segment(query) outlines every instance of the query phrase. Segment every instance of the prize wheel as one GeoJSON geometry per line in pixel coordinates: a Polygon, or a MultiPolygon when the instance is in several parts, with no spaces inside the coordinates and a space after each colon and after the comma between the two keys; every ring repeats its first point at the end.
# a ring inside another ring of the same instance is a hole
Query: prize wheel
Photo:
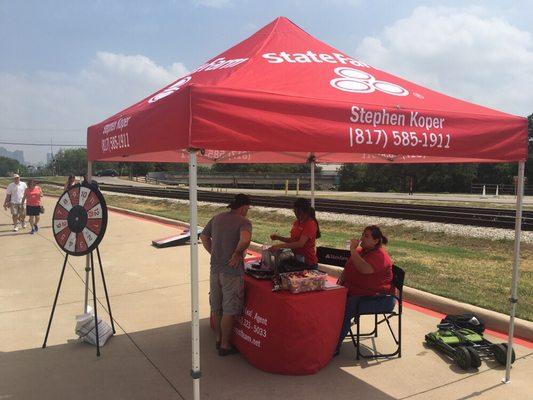
{"type": "Polygon", "coordinates": [[[78,256],[86,255],[95,249],[101,241],[104,235],[107,224],[107,208],[104,197],[96,187],[77,184],[65,192],[59,199],[55,207],[52,219],[54,236],[59,247],[69,255],[78,256]]]}

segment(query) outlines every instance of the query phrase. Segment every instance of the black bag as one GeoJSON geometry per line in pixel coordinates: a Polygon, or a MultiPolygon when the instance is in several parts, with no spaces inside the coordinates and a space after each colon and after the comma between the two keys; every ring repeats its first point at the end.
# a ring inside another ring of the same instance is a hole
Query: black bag
{"type": "Polygon", "coordinates": [[[40,210],[39,210],[41,214],[44,214],[45,210],[44,206],[41,205],[40,208],[40,210]]]}
{"type": "Polygon", "coordinates": [[[464,314],[448,315],[443,319],[442,318],[441,323],[448,323],[452,324],[457,328],[465,328],[470,329],[474,331],[479,334],[483,333],[485,329],[485,326],[481,319],[477,315],[469,313],[464,314]]]}

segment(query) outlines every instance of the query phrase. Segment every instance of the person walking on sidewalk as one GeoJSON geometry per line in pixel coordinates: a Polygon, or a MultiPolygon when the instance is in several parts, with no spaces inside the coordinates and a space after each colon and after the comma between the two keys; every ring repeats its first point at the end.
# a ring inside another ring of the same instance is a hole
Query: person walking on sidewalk
{"type": "Polygon", "coordinates": [[[29,221],[31,229],[30,235],[37,232],[39,228],[38,225],[42,206],[41,201],[43,194],[40,186],[36,185],[36,181],[33,179],[28,180],[28,186],[25,192],[23,199],[23,204],[26,200],[26,213],[29,217],[29,221]]]}
{"type": "Polygon", "coordinates": [[[414,180],[412,176],[411,175],[408,179],[408,188],[409,192],[408,193],[409,195],[413,195],[414,185],[414,180]]]}
{"type": "Polygon", "coordinates": [[[19,222],[24,230],[26,226],[25,223],[25,213],[23,200],[25,191],[27,187],[26,183],[22,182],[18,174],[13,174],[13,182],[8,185],[6,192],[6,197],[4,203],[4,209],[10,208],[12,217],[13,225],[13,231],[18,231],[19,222]]]}
{"type": "Polygon", "coordinates": [[[220,356],[224,356],[237,353],[236,349],[231,347],[230,340],[235,318],[242,313],[244,298],[244,257],[251,240],[252,224],[246,217],[251,204],[250,197],[244,194],[237,194],[234,199],[228,206],[231,210],[214,216],[207,224],[201,234],[201,240],[204,247],[211,255],[210,290],[210,299],[211,311],[214,321],[214,329],[216,337],[216,346],[220,356]]]}
{"type": "Polygon", "coordinates": [[[76,179],[76,176],[72,175],[69,175],[67,180],[64,186],[64,191],[66,191],[70,189],[76,185],[78,183],[76,179]]]}

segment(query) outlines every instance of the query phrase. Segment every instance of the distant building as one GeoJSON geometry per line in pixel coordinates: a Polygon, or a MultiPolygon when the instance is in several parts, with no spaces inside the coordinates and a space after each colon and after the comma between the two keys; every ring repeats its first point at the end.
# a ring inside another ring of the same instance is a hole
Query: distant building
{"type": "Polygon", "coordinates": [[[19,150],[11,151],[9,151],[3,147],[0,147],[0,156],[17,160],[20,164],[24,164],[24,156],[23,151],[19,150]]]}
{"type": "Polygon", "coordinates": [[[53,160],[53,154],[51,153],[47,153],[46,156],[46,160],[47,164],[50,164],[53,160]]]}

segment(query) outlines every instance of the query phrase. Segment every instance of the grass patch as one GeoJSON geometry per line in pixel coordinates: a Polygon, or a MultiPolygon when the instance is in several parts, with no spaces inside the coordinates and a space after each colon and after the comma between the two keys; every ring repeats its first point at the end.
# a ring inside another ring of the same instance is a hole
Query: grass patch
{"type": "MultiPolygon", "coordinates": [[[[55,183],[63,185],[65,184],[67,180],[67,176],[49,176],[47,177],[37,177],[35,178],[38,182],[41,181],[55,182],[55,183]]],[[[13,181],[13,179],[9,177],[0,177],[0,185],[2,185],[6,186],[13,181]]],[[[27,182],[29,178],[22,176],[21,179],[22,181],[27,182]]]]}
{"type": "MultiPolygon", "coordinates": [[[[381,226],[390,241],[388,249],[395,263],[406,270],[406,282],[408,286],[456,300],[507,314],[509,310],[508,301],[512,270],[513,240],[492,240],[450,235],[439,232],[426,232],[417,227],[401,226],[381,226]]],[[[165,200],[142,199],[124,196],[106,195],[108,204],[188,222],[188,205],[165,200]]],[[[519,285],[519,302],[517,308],[517,317],[533,320],[533,245],[523,243],[521,255],[521,275],[519,285]]],[[[282,215],[274,211],[260,212],[251,208],[249,216],[253,224],[253,240],[260,243],[267,243],[269,234],[276,231],[283,235],[288,235],[293,219],[282,215]]],[[[364,226],[345,222],[331,221],[320,221],[322,238],[318,240],[318,245],[344,248],[345,241],[353,237],[359,236],[364,226]]],[[[199,224],[204,226],[214,214],[227,209],[223,206],[201,206],[199,210],[199,224]]]]}
{"type": "Polygon", "coordinates": [[[479,259],[483,257],[480,253],[454,246],[448,246],[444,247],[431,244],[421,243],[417,241],[413,241],[395,240],[394,243],[389,246],[389,250],[392,252],[396,249],[401,249],[406,250],[405,253],[410,252],[416,252],[431,253],[435,256],[442,256],[457,257],[469,259],[479,259]]]}

